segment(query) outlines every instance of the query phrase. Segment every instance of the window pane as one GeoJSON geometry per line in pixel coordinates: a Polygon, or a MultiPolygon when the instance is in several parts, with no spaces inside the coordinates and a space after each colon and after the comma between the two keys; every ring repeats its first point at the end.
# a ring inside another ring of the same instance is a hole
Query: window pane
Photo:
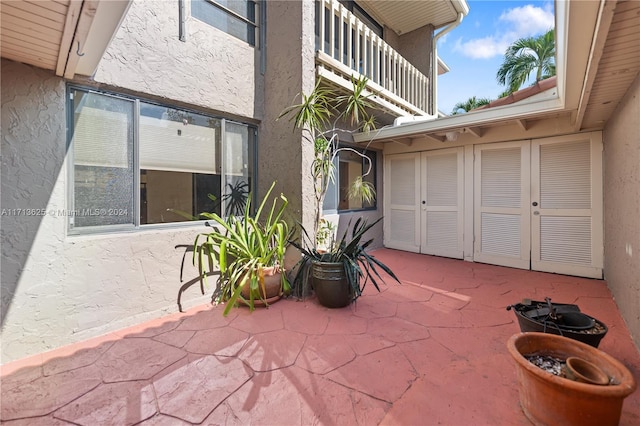
{"type": "Polygon", "coordinates": [[[251,189],[252,179],[250,164],[252,164],[254,143],[253,138],[253,130],[245,125],[229,122],[225,122],[225,180],[224,193],[223,197],[226,216],[243,214],[244,210],[244,206],[251,189]]]}
{"type": "Polygon", "coordinates": [[[73,228],[92,226],[133,224],[134,201],[133,182],[134,173],[133,152],[133,127],[134,105],[131,101],[104,95],[77,90],[73,90],[73,157],[74,163],[73,210],[74,214],[71,219],[73,228]]]}
{"type": "MultiPolygon", "coordinates": [[[[349,197],[349,192],[355,181],[367,172],[368,168],[368,161],[353,151],[341,151],[338,153],[339,161],[338,177],[339,185],[339,199],[338,210],[354,210],[371,208],[375,206],[375,201],[368,203],[364,201],[361,197],[349,197]]],[[[370,151],[365,154],[371,159],[373,164],[372,169],[367,175],[363,177],[363,181],[371,183],[375,189],[375,153],[370,151]]]]}
{"type": "Polygon", "coordinates": [[[221,120],[194,113],[140,102],[139,134],[140,176],[140,224],[146,224],[187,221],[203,212],[220,212],[221,161],[220,150],[221,120]]]}
{"type": "Polygon", "coordinates": [[[235,12],[239,15],[254,23],[256,22],[255,13],[255,2],[244,0],[218,0],[214,1],[200,0],[192,0],[191,7],[191,12],[192,16],[202,21],[242,40],[254,46],[255,44],[255,26],[245,22],[230,14],[214,4],[215,3],[235,12]]]}

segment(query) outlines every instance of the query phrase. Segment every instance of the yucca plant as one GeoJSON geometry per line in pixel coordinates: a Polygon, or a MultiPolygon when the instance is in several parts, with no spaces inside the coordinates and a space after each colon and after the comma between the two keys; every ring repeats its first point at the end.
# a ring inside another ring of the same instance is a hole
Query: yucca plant
{"type": "MultiPolygon", "coordinates": [[[[277,267],[283,272],[284,256],[290,234],[289,227],[283,216],[288,201],[284,194],[274,198],[270,210],[266,211],[265,206],[275,185],[275,181],[265,195],[254,215],[250,215],[251,207],[251,195],[247,199],[243,216],[231,216],[225,219],[214,213],[201,214],[214,222],[206,224],[212,227],[211,232],[197,234],[194,243],[193,264],[198,267],[201,280],[206,281],[207,277],[219,269],[220,275],[218,281],[219,286],[215,299],[217,303],[226,303],[223,314],[227,315],[233,306],[240,302],[246,303],[252,311],[255,301],[260,300],[266,304],[266,291],[264,281],[264,270],[269,267],[277,267]],[[249,297],[245,298],[241,295],[244,285],[249,285],[249,297]],[[266,212],[266,219],[261,220],[262,213],[266,212]]],[[[285,294],[289,294],[290,286],[285,273],[281,274],[281,291],[285,294]]]]}
{"type": "Polygon", "coordinates": [[[357,154],[368,163],[367,171],[354,181],[348,192],[349,198],[360,198],[366,203],[372,202],[376,196],[374,186],[362,178],[372,172],[371,158],[355,149],[341,144],[340,134],[351,133],[358,131],[368,131],[375,128],[374,117],[368,112],[375,108],[369,98],[374,94],[367,91],[367,78],[363,76],[359,78],[351,76],[352,89],[348,94],[342,95],[324,86],[320,78],[313,91],[307,95],[302,94],[300,103],[290,106],[282,112],[279,118],[289,116],[295,128],[302,129],[304,138],[314,145],[314,159],[311,165],[311,175],[314,181],[315,211],[313,235],[315,240],[320,229],[324,200],[330,184],[335,182],[335,160],[340,152],[347,151],[357,154]],[[339,129],[339,123],[348,122],[353,130],[339,129]]]}

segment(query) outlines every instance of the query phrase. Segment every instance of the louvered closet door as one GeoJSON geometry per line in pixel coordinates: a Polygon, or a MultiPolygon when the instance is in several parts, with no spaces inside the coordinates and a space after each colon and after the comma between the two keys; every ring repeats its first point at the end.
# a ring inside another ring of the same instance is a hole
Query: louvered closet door
{"type": "Polygon", "coordinates": [[[530,269],[530,216],[529,205],[530,183],[530,143],[526,141],[501,143],[476,146],[474,152],[474,261],[526,269],[530,269]]]}
{"type": "Polygon", "coordinates": [[[602,145],[599,132],[594,134],[574,135],[532,141],[532,269],[536,270],[597,278],[602,278],[603,259],[602,222],[602,145]]]}
{"type": "Polygon", "coordinates": [[[420,154],[406,154],[390,155],[385,157],[384,184],[384,243],[385,247],[415,252],[420,252],[420,226],[419,222],[420,218],[419,202],[420,192],[420,154]]]}
{"type": "Polygon", "coordinates": [[[463,147],[426,152],[421,154],[421,192],[421,253],[458,258],[463,258],[463,147]]]}

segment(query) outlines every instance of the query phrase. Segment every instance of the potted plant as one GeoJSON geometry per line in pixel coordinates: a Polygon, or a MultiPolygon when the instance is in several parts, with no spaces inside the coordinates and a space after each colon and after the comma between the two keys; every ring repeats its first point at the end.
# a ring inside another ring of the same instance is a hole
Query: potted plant
{"type": "Polygon", "coordinates": [[[363,218],[358,218],[349,234],[350,223],[340,239],[330,244],[328,250],[320,250],[313,245],[307,232],[302,227],[304,244],[291,243],[300,250],[303,256],[299,263],[298,273],[294,282],[303,277],[310,268],[313,279],[313,285],[319,302],[324,306],[331,308],[338,308],[347,306],[361,295],[368,281],[372,283],[379,292],[380,290],[376,277],[381,280],[378,267],[398,282],[400,282],[391,269],[366,251],[367,247],[372,243],[373,239],[364,240],[365,233],[378,223],[381,218],[369,224],[363,218]]]}
{"type": "Polygon", "coordinates": [[[372,202],[376,195],[373,185],[363,179],[372,171],[372,161],[366,154],[342,144],[342,136],[358,131],[367,131],[374,128],[374,116],[367,112],[375,107],[368,99],[372,95],[366,91],[367,77],[358,79],[351,77],[352,89],[349,95],[339,95],[322,85],[323,80],[319,79],[313,91],[308,95],[302,95],[302,102],[285,109],[279,118],[290,115],[295,127],[302,129],[304,139],[314,145],[314,159],[311,165],[315,201],[314,210],[313,236],[315,244],[318,237],[318,232],[322,232],[321,225],[324,221],[322,214],[324,201],[330,184],[335,182],[335,160],[340,152],[349,151],[362,157],[368,165],[367,171],[355,179],[348,192],[351,199],[361,197],[364,202],[372,202]],[[349,125],[350,129],[340,128],[341,124],[349,125]]]}
{"type": "Polygon", "coordinates": [[[223,314],[227,315],[232,307],[241,302],[247,304],[252,311],[257,303],[267,305],[290,291],[290,286],[283,269],[285,252],[290,236],[289,227],[283,217],[288,201],[282,194],[274,199],[270,211],[266,211],[265,206],[274,187],[275,181],[268,190],[255,213],[251,215],[251,196],[247,197],[243,216],[230,216],[225,219],[214,213],[204,213],[200,215],[212,220],[211,231],[198,234],[194,242],[193,264],[198,267],[201,281],[218,269],[220,273],[215,301],[226,304],[223,314]],[[262,212],[266,213],[266,219],[262,220],[262,212]]]}
{"type": "Polygon", "coordinates": [[[368,99],[372,94],[366,91],[367,79],[351,77],[352,89],[347,95],[340,95],[323,86],[322,79],[318,81],[313,91],[308,95],[302,95],[302,102],[286,109],[280,116],[290,115],[295,127],[302,129],[304,138],[314,145],[314,158],[311,167],[315,200],[313,230],[310,235],[303,227],[302,244],[293,244],[302,252],[302,258],[297,267],[297,273],[293,281],[297,294],[304,294],[310,277],[320,302],[331,307],[344,306],[359,297],[369,278],[379,290],[372,274],[379,277],[375,264],[397,280],[390,269],[364,251],[373,241],[363,242],[364,234],[380,220],[369,225],[364,221],[358,220],[354,226],[350,238],[347,230],[338,242],[334,241],[335,228],[322,215],[324,200],[331,183],[335,183],[335,160],[340,152],[349,151],[361,156],[368,165],[365,173],[355,179],[348,191],[349,198],[360,198],[364,203],[375,200],[375,190],[372,184],[364,179],[372,170],[372,161],[367,155],[342,143],[342,136],[358,131],[367,131],[374,128],[374,116],[367,112],[375,107],[368,99]],[[328,288],[335,289],[336,294],[331,297],[323,296],[328,288]],[[326,286],[330,282],[349,284],[340,286],[326,286]]]}
{"type": "Polygon", "coordinates": [[[636,383],[630,371],[620,362],[606,353],[580,341],[553,334],[536,332],[527,332],[514,335],[508,340],[507,347],[516,364],[521,408],[527,417],[536,425],[618,425],[620,418],[623,400],[636,389],[636,383]],[[584,365],[599,373],[593,376],[606,375],[607,380],[596,384],[569,378],[576,374],[566,374],[567,359],[573,360],[575,365],[584,365]],[[542,356],[544,363],[537,362],[542,356]]]}

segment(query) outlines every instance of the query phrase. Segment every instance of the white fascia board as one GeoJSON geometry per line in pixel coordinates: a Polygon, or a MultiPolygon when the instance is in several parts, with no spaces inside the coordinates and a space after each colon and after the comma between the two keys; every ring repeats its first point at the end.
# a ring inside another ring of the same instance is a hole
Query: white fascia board
{"type": "MultiPolygon", "coordinates": [[[[84,43],[81,42],[82,56],[77,60],[77,65],[73,71],[77,74],[88,76],[92,76],[99,64],[113,38],[121,26],[124,19],[133,0],[100,0],[97,5],[97,9],[84,43]]],[[[73,53],[77,50],[72,46],[73,53]]]]}
{"type": "Polygon", "coordinates": [[[414,123],[409,123],[397,126],[389,126],[367,133],[358,133],[353,135],[354,142],[366,142],[396,138],[409,137],[426,133],[440,132],[474,126],[486,126],[492,123],[521,119],[529,119],[536,116],[564,109],[564,103],[558,96],[550,99],[492,108],[475,112],[450,116],[430,121],[414,123]]]}
{"type": "Polygon", "coordinates": [[[446,73],[450,71],[450,69],[448,65],[438,56],[437,60],[438,66],[438,75],[441,75],[446,73]]]}
{"type": "Polygon", "coordinates": [[[452,0],[452,4],[455,9],[458,13],[463,13],[466,17],[468,14],[470,9],[466,1],[467,0],[452,0]]]}
{"type": "Polygon", "coordinates": [[[556,53],[556,85],[558,97],[562,100],[564,105],[566,105],[566,78],[567,69],[566,65],[567,60],[569,23],[569,1],[554,1],[555,21],[556,53]]]}

